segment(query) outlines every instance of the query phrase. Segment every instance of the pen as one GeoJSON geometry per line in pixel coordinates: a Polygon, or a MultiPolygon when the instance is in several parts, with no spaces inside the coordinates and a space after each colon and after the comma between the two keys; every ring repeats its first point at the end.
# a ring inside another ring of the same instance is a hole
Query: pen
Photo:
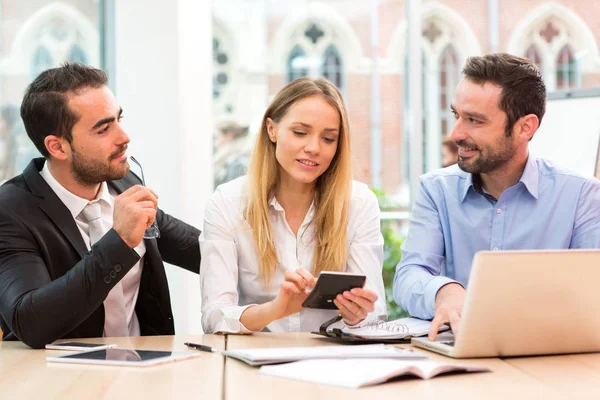
{"type": "Polygon", "coordinates": [[[208,346],[194,343],[187,342],[183,344],[194,349],[209,352],[217,352],[217,350],[208,346]]]}

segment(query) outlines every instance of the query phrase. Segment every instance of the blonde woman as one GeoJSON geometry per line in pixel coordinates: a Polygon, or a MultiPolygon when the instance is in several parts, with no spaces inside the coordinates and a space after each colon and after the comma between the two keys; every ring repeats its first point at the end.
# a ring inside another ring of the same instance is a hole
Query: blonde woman
{"type": "Polygon", "coordinates": [[[350,134],[346,107],[338,89],[327,80],[302,78],[289,83],[277,94],[265,112],[250,164],[248,175],[219,186],[206,207],[203,233],[200,238],[201,254],[202,323],[205,332],[245,333],[262,330],[277,331],[311,331],[319,328],[320,324],[336,315],[338,311],[303,309],[301,305],[321,271],[342,271],[366,274],[366,287],[339,294],[334,301],[346,325],[358,325],[366,319],[375,319],[386,316],[385,295],[382,279],[383,241],[380,231],[380,214],[376,198],[366,185],[352,181],[350,134]]]}

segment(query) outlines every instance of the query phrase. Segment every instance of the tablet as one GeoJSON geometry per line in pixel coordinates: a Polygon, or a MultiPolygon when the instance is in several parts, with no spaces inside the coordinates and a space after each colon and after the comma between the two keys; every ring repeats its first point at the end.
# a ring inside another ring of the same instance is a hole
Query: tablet
{"type": "Polygon", "coordinates": [[[116,347],[116,344],[89,343],[79,342],[59,342],[57,343],[46,344],[45,348],[51,350],[62,350],[85,351],[100,350],[105,349],[112,348],[116,347]]]}
{"type": "Polygon", "coordinates": [[[87,351],[79,353],[60,356],[50,356],[45,359],[49,362],[71,363],[86,364],[105,365],[128,366],[133,366],[135,367],[156,365],[181,360],[194,357],[198,357],[201,353],[195,352],[174,352],[168,351],[146,350],[116,349],[108,349],[93,351],[87,351]]]}
{"type": "Polygon", "coordinates": [[[333,301],[337,295],[354,288],[362,288],[366,281],[366,275],[338,272],[329,272],[325,271],[320,273],[315,286],[303,303],[302,306],[306,308],[325,309],[337,309],[333,301]]]}

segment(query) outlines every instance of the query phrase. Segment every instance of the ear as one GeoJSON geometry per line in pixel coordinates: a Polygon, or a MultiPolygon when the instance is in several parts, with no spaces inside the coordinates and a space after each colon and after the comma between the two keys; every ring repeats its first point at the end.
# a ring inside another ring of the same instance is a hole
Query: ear
{"type": "Polygon", "coordinates": [[[66,160],[70,155],[71,149],[69,144],[66,139],[53,135],[49,135],[44,139],[44,143],[46,148],[50,154],[51,158],[54,158],[60,160],[66,160]]]}
{"type": "Polygon", "coordinates": [[[517,136],[524,142],[530,141],[533,137],[539,126],[539,121],[538,117],[534,114],[529,114],[520,118],[515,124],[513,130],[513,135],[517,136]]]}
{"type": "Polygon", "coordinates": [[[267,118],[266,122],[267,132],[270,140],[274,143],[276,142],[275,123],[271,118],[267,118]]]}

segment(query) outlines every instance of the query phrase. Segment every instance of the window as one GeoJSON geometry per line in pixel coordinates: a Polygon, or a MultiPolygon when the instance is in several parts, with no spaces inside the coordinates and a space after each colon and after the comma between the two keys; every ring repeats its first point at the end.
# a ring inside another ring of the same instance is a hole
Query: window
{"type": "Polygon", "coordinates": [[[229,53],[221,38],[217,37],[213,37],[213,99],[216,100],[220,98],[230,82],[229,69],[229,53]]]}
{"type": "Polygon", "coordinates": [[[548,92],[580,88],[582,84],[582,71],[595,69],[597,54],[593,49],[597,48],[593,34],[583,19],[569,9],[557,4],[548,3],[539,6],[535,9],[515,28],[509,42],[508,53],[520,54],[534,62],[543,74],[548,92]]]}
{"type": "Polygon", "coordinates": [[[53,67],[55,63],[52,56],[48,50],[44,45],[40,45],[35,52],[32,59],[31,71],[30,78],[33,80],[40,73],[45,70],[53,67]]]}
{"type": "Polygon", "coordinates": [[[308,76],[313,78],[324,77],[336,85],[340,90],[344,90],[344,76],[342,55],[333,41],[333,33],[329,30],[314,22],[299,26],[292,38],[293,47],[287,58],[286,67],[286,81],[289,82],[300,77],[308,76]]]}
{"type": "Polygon", "coordinates": [[[453,124],[453,116],[450,108],[455,89],[458,83],[460,76],[460,68],[457,53],[452,45],[447,45],[440,58],[440,64],[439,68],[440,74],[440,103],[441,135],[444,136],[449,134],[453,124]]]}
{"type": "Polygon", "coordinates": [[[424,75],[423,96],[424,101],[423,116],[426,121],[423,127],[423,173],[431,170],[442,167],[442,142],[444,137],[450,133],[454,124],[454,118],[450,108],[455,89],[460,79],[461,69],[465,59],[464,54],[476,54],[477,46],[471,40],[475,37],[471,32],[463,30],[462,17],[452,14],[452,12],[438,5],[431,8],[423,23],[422,29],[421,44],[424,57],[423,64],[424,75]]]}
{"type": "Polygon", "coordinates": [[[323,56],[322,75],[337,86],[338,88],[342,88],[342,63],[340,55],[335,46],[330,45],[326,50],[323,56]]]}
{"type": "Polygon", "coordinates": [[[79,45],[75,44],[71,49],[70,56],[69,54],[68,60],[72,62],[76,62],[84,64],[88,64],[88,58],[84,51],[79,45]]]}
{"type": "Polygon", "coordinates": [[[559,51],[556,63],[556,89],[566,89],[578,87],[578,77],[577,64],[570,46],[566,45],[559,51]]]}
{"type": "Polygon", "coordinates": [[[287,70],[287,82],[290,82],[301,77],[307,76],[309,72],[307,66],[306,54],[300,46],[295,46],[288,57],[287,70]]]}
{"type": "Polygon", "coordinates": [[[19,114],[19,110],[25,88],[42,71],[55,67],[66,61],[79,62],[99,66],[100,53],[99,26],[99,2],[94,0],[83,0],[70,5],[49,0],[41,0],[32,5],[27,2],[17,1],[10,2],[11,6],[3,7],[0,22],[2,29],[2,42],[0,48],[0,141],[0,181],[10,178],[21,172],[33,157],[38,157],[39,154],[27,135],[19,114]]]}
{"type": "Polygon", "coordinates": [[[531,45],[527,50],[525,56],[525,57],[534,62],[543,74],[543,70],[544,71],[542,58],[539,50],[537,46],[535,45],[531,45]]]}

